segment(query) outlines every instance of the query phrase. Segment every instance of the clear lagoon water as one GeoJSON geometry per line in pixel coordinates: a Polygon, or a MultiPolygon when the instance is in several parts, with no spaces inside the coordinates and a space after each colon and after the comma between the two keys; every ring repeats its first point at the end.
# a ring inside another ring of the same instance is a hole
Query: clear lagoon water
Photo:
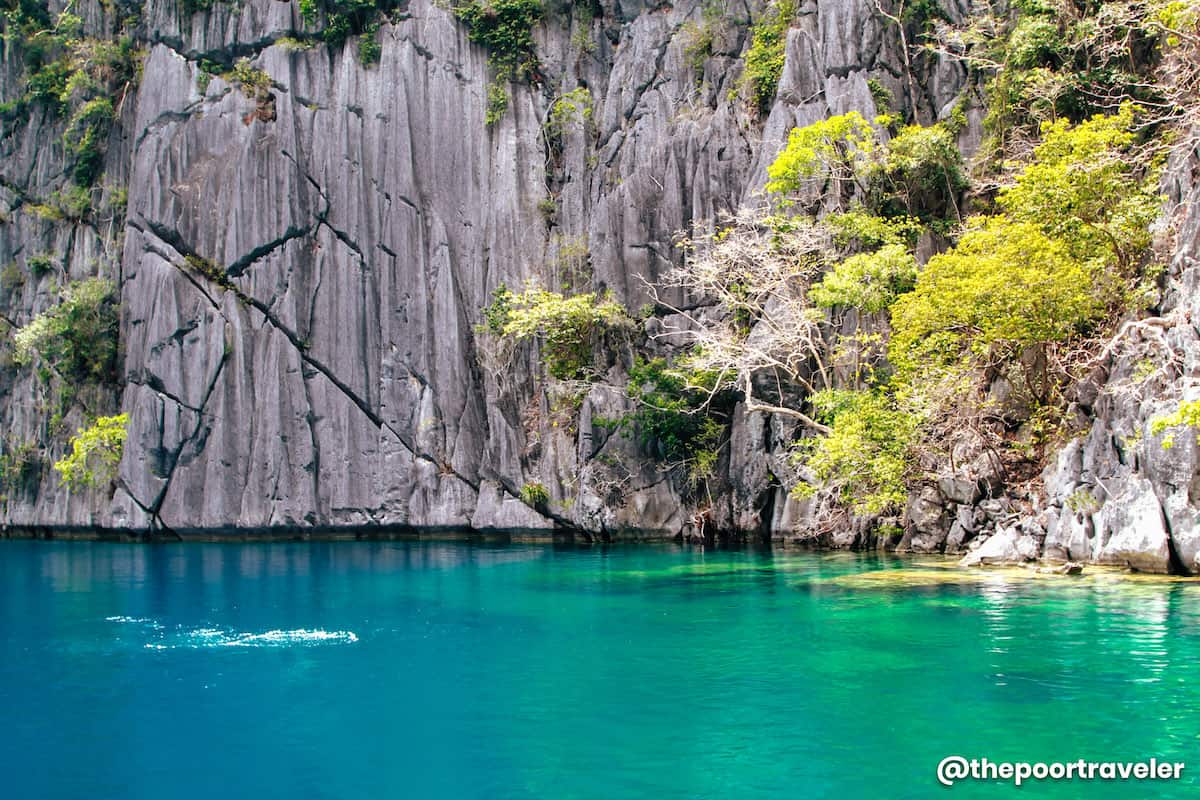
{"type": "Polygon", "coordinates": [[[592,548],[412,542],[140,545],[4,541],[0,543],[0,769],[6,798],[727,798],[1126,797],[1195,798],[1200,780],[1200,583],[1094,577],[1075,579],[950,571],[943,564],[871,556],[636,545],[592,548]],[[948,789],[935,782],[936,763],[950,754],[1016,761],[1164,759],[1189,763],[1174,783],[960,783],[948,789]]]}

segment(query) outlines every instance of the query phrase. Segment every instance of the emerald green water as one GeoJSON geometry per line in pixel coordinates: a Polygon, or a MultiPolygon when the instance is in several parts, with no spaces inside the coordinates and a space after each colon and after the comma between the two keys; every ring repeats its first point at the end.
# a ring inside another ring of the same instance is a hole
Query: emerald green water
{"type": "Polygon", "coordinates": [[[0,551],[0,760],[5,798],[748,798],[1103,797],[1195,797],[1200,781],[1200,584],[1054,578],[960,572],[891,558],[634,546],[591,548],[453,543],[349,543],[133,545],[1,541],[0,551]],[[959,783],[947,789],[934,780],[936,763],[949,754],[1015,761],[1164,759],[1189,763],[1180,782],[959,783]]]}

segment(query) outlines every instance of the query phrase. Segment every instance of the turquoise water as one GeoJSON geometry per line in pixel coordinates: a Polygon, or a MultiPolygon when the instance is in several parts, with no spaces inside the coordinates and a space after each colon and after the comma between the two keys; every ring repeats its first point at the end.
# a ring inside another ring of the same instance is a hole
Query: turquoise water
{"type": "Polygon", "coordinates": [[[1200,773],[1200,584],[984,575],[877,557],[629,546],[596,549],[459,543],[340,543],[137,545],[0,541],[0,792],[8,798],[739,798],[1110,797],[1195,797],[1200,773]],[[1179,783],[936,784],[935,765],[950,754],[1013,761],[1164,759],[1189,763],[1179,783]]]}

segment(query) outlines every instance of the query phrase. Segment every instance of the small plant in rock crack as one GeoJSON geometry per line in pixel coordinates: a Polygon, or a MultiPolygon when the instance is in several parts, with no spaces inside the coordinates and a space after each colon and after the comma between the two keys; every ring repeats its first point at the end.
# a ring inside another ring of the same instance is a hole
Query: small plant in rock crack
{"type": "Polygon", "coordinates": [[[539,509],[546,507],[550,500],[550,495],[546,487],[542,484],[538,482],[532,482],[524,484],[520,491],[520,498],[524,503],[532,508],[539,509]]]}

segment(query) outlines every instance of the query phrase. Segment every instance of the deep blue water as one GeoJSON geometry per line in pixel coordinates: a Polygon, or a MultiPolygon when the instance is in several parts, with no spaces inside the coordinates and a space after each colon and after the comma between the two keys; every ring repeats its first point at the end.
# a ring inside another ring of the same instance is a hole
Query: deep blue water
{"type": "Polygon", "coordinates": [[[698,798],[1151,797],[1197,797],[1200,771],[1200,584],[1096,577],[1043,579],[964,572],[880,557],[626,546],[595,549],[458,543],[328,543],[139,545],[0,541],[0,796],[11,798],[698,798]],[[937,785],[934,766],[950,753],[996,760],[1163,759],[1187,762],[1182,782],[937,785]]]}

